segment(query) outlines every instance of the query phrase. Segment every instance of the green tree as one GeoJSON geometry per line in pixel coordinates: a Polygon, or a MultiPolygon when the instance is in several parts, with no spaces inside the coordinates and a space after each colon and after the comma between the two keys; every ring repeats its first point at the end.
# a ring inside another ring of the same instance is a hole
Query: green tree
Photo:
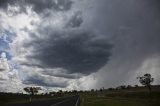
{"type": "Polygon", "coordinates": [[[148,87],[150,93],[151,91],[151,83],[153,83],[154,79],[155,78],[152,78],[151,74],[147,73],[143,75],[144,76],[138,77],[136,78],[140,80],[138,81],[143,85],[147,87],[148,87]]]}
{"type": "Polygon", "coordinates": [[[39,87],[25,87],[24,90],[25,91],[29,94],[30,97],[29,98],[30,103],[32,100],[32,96],[38,93],[39,92],[37,91],[42,89],[39,87]]]}

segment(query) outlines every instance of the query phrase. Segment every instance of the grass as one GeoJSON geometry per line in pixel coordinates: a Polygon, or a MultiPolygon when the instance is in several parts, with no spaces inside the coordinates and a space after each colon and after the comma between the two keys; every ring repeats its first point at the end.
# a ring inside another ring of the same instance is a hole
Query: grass
{"type": "Polygon", "coordinates": [[[83,103],[82,106],[158,106],[158,104],[156,103],[151,102],[153,103],[151,103],[147,101],[141,101],[129,100],[125,100],[111,99],[101,99],[97,100],[96,98],[89,98],[93,100],[86,99],[86,102],[83,103]]]}
{"type": "MultiPolygon", "coordinates": [[[[81,104],[81,106],[160,106],[160,88],[156,89],[153,89],[151,94],[149,94],[148,90],[143,88],[139,88],[133,89],[132,87],[132,89],[114,90],[103,90],[102,92],[98,91],[92,92],[87,91],[85,92],[79,92],[81,104]]],[[[4,93],[0,94],[0,106],[3,106],[4,102],[5,104],[12,103],[20,103],[29,102],[29,97],[28,95],[10,94],[2,94],[4,93]]],[[[32,99],[33,101],[37,101],[53,99],[59,99],[70,95],[71,97],[71,94],[68,95],[68,94],[62,97],[54,97],[47,95],[35,95],[32,99]]]]}
{"type": "MultiPolygon", "coordinates": [[[[6,94],[4,95],[0,95],[0,106],[2,106],[8,104],[23,103],[28,103],[29,101],[29,95],[22,95],[10,94],[6,94]]],[[[58,99],[62,97],[54,97],[47,95],[34,95],[36,96],[32,96],[32,101],[42,101],[45,100],[43,101],[47,100],[58,99]]]]}
{"type": "Polygon", "coordinates": [[[147,100],[142,99],[144,100],[138,99],[139,100],[135,99],[126,99],[118,98],[120,99],[114,98],[110,98],[94,97],[85,97],[85,98],[83,97],[81,101],[82,101],[81,104],[81,106],[160,106],[160,102],[157,100],[151,100],[145,99],[147,100]]]}
{"type": "Polygon", "coordinates": [[[98,92],[85,94],[81,94],[81,106],[160,106],[160,91],[155,91],[151,93],[153,94],[149,95],[150,94],[146,91],[124,91],[126,90],[120,91],[120,90],[118,91],[105,91],[101,92],[102,95],[100,96],[96,94],[100,92],[98,92]]]}

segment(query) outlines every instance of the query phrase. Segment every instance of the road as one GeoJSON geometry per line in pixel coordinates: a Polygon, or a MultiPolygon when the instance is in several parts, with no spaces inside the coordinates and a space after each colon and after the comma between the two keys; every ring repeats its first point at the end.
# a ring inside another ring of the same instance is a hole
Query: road
{"type": "Polygon", "coordinates": [[[16,104],[11,104],[6,106],[80,106],[79,96],[72,96],[74,97],[61,98],[61,99],[51,100],[39,101],[35,101],[30,103],[16,104]]]}

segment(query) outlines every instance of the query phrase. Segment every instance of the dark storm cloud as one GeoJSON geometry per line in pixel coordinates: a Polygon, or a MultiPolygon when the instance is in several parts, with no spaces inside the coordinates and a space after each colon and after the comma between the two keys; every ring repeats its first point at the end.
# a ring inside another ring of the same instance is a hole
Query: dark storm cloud
{"type": "Polygon", "coordinates": [[[0,7],[3,8],[7,8],[7,6],[11,4],[14,5],[16,5],[14,4],[18,1],[16,0],[0,0],[0,7]]]}
{"type": "Polygon", "coordinates": [[[5,9],[7,9],[9,5],[14,6],[18,6],[22,9],[19,11],[24,12],[26,12],[26,6],[32,6],[32,8],[35,12],[40,13],[42,13],[47,10],[48,11],[53,11],[51,10],[60,11],[67,11],[71,9],[73,2],[72,0],[46,0],[48,1],[44,0],[0,0],[0,8],[5,9]]]}
{"type": "Polygon", "coordinates": [[[66,25],[66,27],[70,27],[75,28],[76,27],[80,27],[80,26],[83,22],[82,16],[82,12],[81,11],[77,11],[79,12],[76,12],[68,22],[66,25]]]}
{"type": "Polygon", "coordinates": [[[44,72],[43,70],[42,74],[47,75],[53,76],[56,77],[68,79],[75,79],[83,77],[81,76],[83,75],[77,74],[68,74],[65,69],[65,72],[63,69],[59,69],[53,70],[54,69],[50,70],[44,69],[44,72]]]}
{"type": "Polygon", "coordinates": [[[40,86],[54,87],[58,87],[63,88],[68,86],[68,83],[65,81],[57,81],[52,78],[48,76],[36,75],[33,74],[32,76],[28,76],[23,82],[25,84],[34,84],[40,86]]]}
{"type": "MultiPolygon", "coordinates": [[[[123,1],[119,0],[115,1],[111,0],[102,0],[101,4],[97,9],[96,7],[95,13],[92,14],[94,18],[91,25],[93,29],[97,29],[108,36],[114,43],[116,48],[114,53],[116,57],[120,56],[128,62],[125,63],[129,63],[133,60],[138,62],[133,63],[135,64],[138,63],[141,58],[143,62],[147,57],[149,57],[155,54],[159,54],[160,50],[160,41],[159,43],[160,35],[160,30],[159,32],[160,26],[160,13],[159,15],[160,7],[160,1],[158,0],[144,0],[146,1],[140,0],[125,0],[123,1]]],[[[99,3],[97,2],[97,0],[95,4],[99,3]]]]}
{"type": "Polygon", "coordinates": [[[67,74],[63,73],[54,74],[51,72],[46,72],[46,71],[42,74],[47,75],[48,75],[61,78],[72,79],[76,79],[82,77],[74,74],[69,74],[65,73],[67,74]]]}
{"type": "Polygon", "coordinates": [[[38,13],[40,13],[47,9],[52,10],[53,9],[57,11],[67,11],[71,9],[73,2],[72,0],[46,0],[48,1],[44,0],[26,0],[25,2],[33,6],[33,9],[38,13]]]}
{"type": "MultiPolygon", "coordinates": [[[[107,87],[130,82],[128,83],[137,82],[136,78],[137,73],[147,72],[149,73],[153,73],[153,76],[157,74],[156,70],[153,66],[152,69],[148,69],[145,71],[140,69],[144,64],[146,61],[151,59],[155,56],[159,56],[160,54],[160,13],[159,15],[160,7],[160,1],[158,0],[122,0],[124,1],[118,0],[115,1],[111,0],[100,0],[102,1],[93,13],[92,15],[94,18],[90,25],[93,29],[97,30],[98,29],[102,33],[106,34],[114,44],[114,49],[112,53],[112,57],[110,61],[107,65],[104,70],[104,72],[101,72],[98,79],[99,81],[97,82],[103,82],[101,83],[97,83],[96,87],[105,85],[107,87]]],[[[100,3],[97,0],[95,4],[96,4],[100,3]]],[[[156,67],[159,68],[159,66],[156,67]]]]}
{"type": "Polygon", "coordinates": [[[26,9],[27,3],[26,5],[25,0],[0,0],[0,9],[1,9],[6,12],[10,12],[8,11],[12,12],[13,15],[16,15],[23,12],[26,13],[26,9]],[[8,8],[9,6],[20,7],[20,10],[15,10],[17,11],[13,10],[8,10],[8,8]]]}
{"type": "Polygon", "coordinates": [[[35,52],[34,50],[35,55],[29,56],[28,57],[28,58],[32,58],[37,60],[41,62],[42,67],[53,68],[62,68],[68,70],[68,72],[72,73],[76,73],[89,74],[96,71],[106,64],[108,61],[111,54],[111,50],[112,46],[107,40],[106,38],[101,38],[101,36],[90,32],[76,30],[76,31],[67,32],[59,33],[50,33],[53,34],[47,37],[49,38],[38,40],[37,38],[32,42],[28,45],[34,46],[35,52]]]}
{"type": "Polygon", "coordinates": [[[80,76],[71,74],[65,74],[61,73],[57,74],[53,74],[44,72],[44,74],[54,75],[52,76],[62,78],[71,79],[75,79],[82,78],[80,76]]]}
{"type": "Polygon", "coordinates": [[[30,67],[37,67],[42,68],[44,67],[39,64],[26,62],[24,62],[19,64],[22,65],[30,67]]]}
{"type": "MultiPolygon", "coordinates": [[[[98,88],[102,86],[110,87],[119,85],[123,83],[129,82],[129,84],[132,82],[137,82],[136,77],[137,73],[146,72],[151,73],[158,76],[158,72],[154,70],[159,69],[159,66],[155,66],[155,68],[150,67],[150,69],[143,70],[143,66],[145,62],[153,58],[154,56],[158,59],[157,57],[160,56],[160,13],[159,15],[160,7],[160,0],[92,0],[80,0],[85,3],[80,4],[76,2],[78,7],[74,6],[74,12],[78,10],[82,11],[75,14],[69,19],[67,20],[64,14],[62,17],[65,22],[60,22],[60,24],[65,24],[63,28],[59,28],[59,22],[57,22],[58,28],[53,27],[54,25],[45,26],[48,20],[48,19],[44,21],[43,19],[41,23],[31,23],[37,25],[38,25],[39,30],[33,34],[34,33],[30,33],[32,40],[24,45],[27,50],[30,50],[26,47],[31,47],[34,51],[31,50],[31,54],[26,57],[27,60],[31,60],[37,61],[38,64],[32,63],[32,61],[29,63],[21,63],[24,65],[31,67],[39,67],[45,70],[41,73],[45,76],[55,77],[59,78],[73,79],[80,78],[75,75],[75,73],[80,73],[83,75],[87,75],[97,71],[102,67],[104,68],[95,74],[95,78],[97,83],[94,86],[98,88]],[[67,72],[63,72],[57,73],[50,71],[44,69],[54,69],[56,68],[61,68],[67,70],[67,72]],[[114,48],[112,50],[112,58],[111,55],[111,51],[112,45],[108,41],[112,42],[114,44],[114,48]],[[103,37],[99,34],[90,31],[97,31],[104,35],[103,37]],[[85,29],[89,29],[89,31],[76,30],[81,28],[85,29]],[[40,37],[35,34],[40,33],[40,37]]],[[[42,0],[27,0],[20,3],[24,5],[21,8],[25,5],[32,6],[34,11],[41,14],[41,13],[53,11],[53,12],[57,11],[69,15],[71,14],[65,11],[72,9],[73,2],[70,0],[54,0],[49,0],[46,2],[42,0]]],[[[63,82],[59,84],[55,82],[51,83],[48,79],[52,80],[53,79],[34,75],[33,77],[29,77],[24,83],[33,84],[37,84],[47,86],[54,86],[63,87],[68,86],[63,82]]],[[[15,0],[16,1],[10,0],[1,0],[0,7],[2,8],[6,8],[8,4],[12,5],[21,4],[15,0]]],[[[26,32],[30,32],[27,29],[26,32]]]]}

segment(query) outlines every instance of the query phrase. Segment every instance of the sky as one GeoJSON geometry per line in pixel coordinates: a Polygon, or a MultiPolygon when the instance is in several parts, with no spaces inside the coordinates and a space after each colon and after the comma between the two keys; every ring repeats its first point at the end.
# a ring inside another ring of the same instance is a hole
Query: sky
{"type": "Polygon", "coordinates": [[[1,62],[0,71],[0,92],[23,92],[23,88],[29,86],[38,86],[42,87],[44,91],[71,90],[75,89],[78,90],[85,90],[115,87],[121,85],[139,85],[139,81],[136,78],[145,74],[146,73],[150,73],[154,79],[154,84],[160,84],[160,26],[160,0],[82,0],[0,0],[0,64],[1,62]]]}

